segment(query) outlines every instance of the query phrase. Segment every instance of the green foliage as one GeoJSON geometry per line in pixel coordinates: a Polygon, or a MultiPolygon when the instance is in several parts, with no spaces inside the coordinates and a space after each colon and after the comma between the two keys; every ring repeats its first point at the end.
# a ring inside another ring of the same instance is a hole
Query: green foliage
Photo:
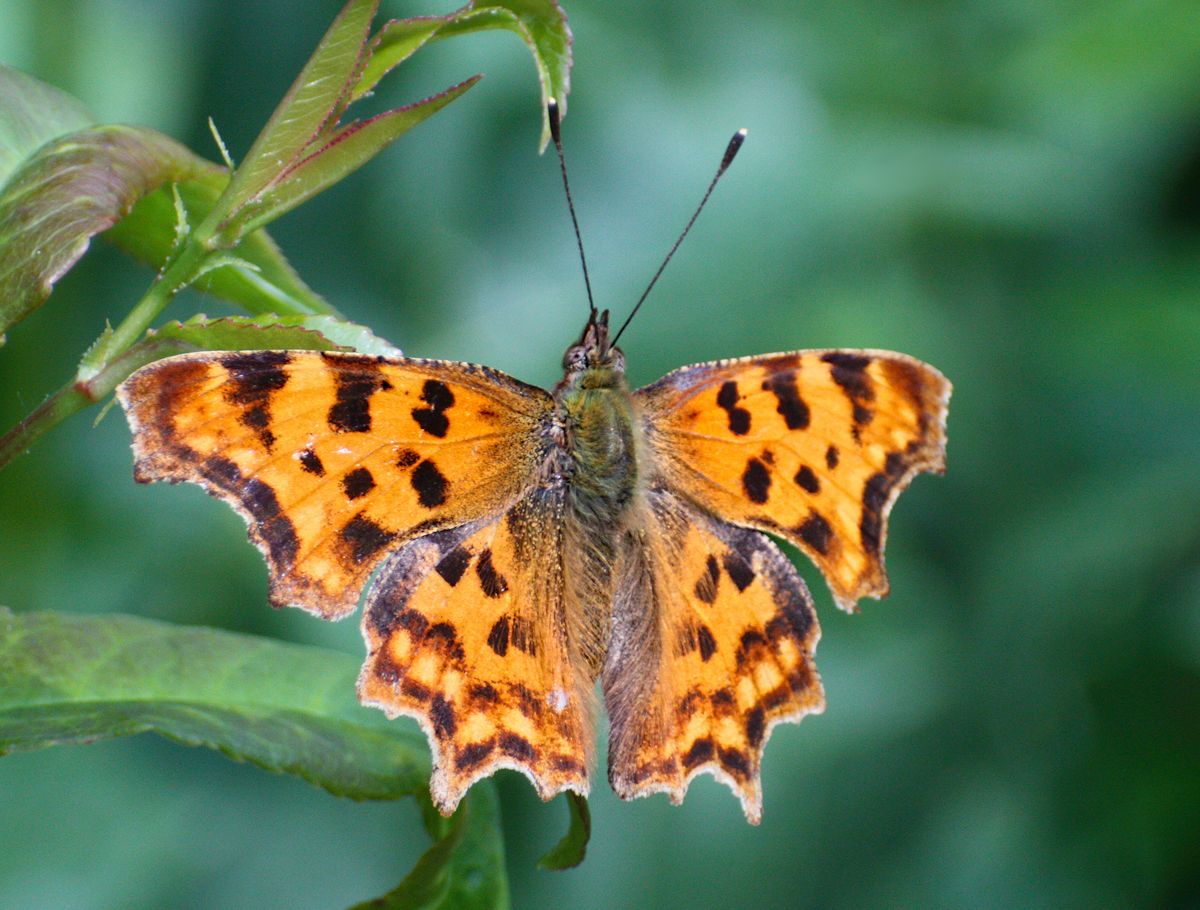
{"type": "Polygon", "coordinates": [[[91,236],[105,230],[126,213],[137,199],[167,182],[184,181],[203,172],[207,164],[168,138],[151,130],[123,126],[95,126],[60,136],[37,148],[8,174],[0,175],[0,336],[49,298],[54,285],[86,251],[91,236]]]}
{"type": "Polygon", "coordinates": [[[6,610],[0,614],[0,754],[96,740],[150,731],[187,745],[217,749],[236,760],[249,761],[271,771],[295,774],[336,795],[358,799],[390,799],[423,793],[428,785],[428,750],[423,737],[388,721],[382,713],[358,705],[354,694],[359,662],[349,655],[210,629],[177,627],[128,616],[85,617],[51,613],[14,614],[6,610]]]}
{"type": "Polygon", "coordinates": [[[416,910],[423,907],[432,910],[507,910],[509,905],[508,886],[504,870],[503,840],[496,835],[499,824],[499,807],[495,789],[489,781],[473,787],[454,816],[447,821],[428,813],[426,827],[436,842],[418,861],[410,873],[394,890],[379,898],[355,906],[350,910],[416,910]]]}
{"type": "Polygon", "coordinates": [[[591,834],[591,816],[587,800],[572,791],[564,794],[570,815],[570,824],[568,832],[560,843],[543,857],[539,863],[540,868],[552,870],[562,870],[578,866],[585,857],[587,844],[591,834]]]}

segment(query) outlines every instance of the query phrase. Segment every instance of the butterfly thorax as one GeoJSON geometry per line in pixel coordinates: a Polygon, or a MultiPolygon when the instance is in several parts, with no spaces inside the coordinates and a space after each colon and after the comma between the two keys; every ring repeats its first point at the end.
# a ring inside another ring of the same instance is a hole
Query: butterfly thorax
{"type": "Polygon", "coordinates": [[[579,342],[568,349],[564,357],[564,377],[555,390],[556,418],[561,429],[560,454],[571,507],[577,519],[591,526],[590,530],[611,535],[619,524],[623,511],[632,499],[637,479],[635,424],[632,398],[625,379],[623,354],[608,342],[607,312],[590,319],[579,342]]]}

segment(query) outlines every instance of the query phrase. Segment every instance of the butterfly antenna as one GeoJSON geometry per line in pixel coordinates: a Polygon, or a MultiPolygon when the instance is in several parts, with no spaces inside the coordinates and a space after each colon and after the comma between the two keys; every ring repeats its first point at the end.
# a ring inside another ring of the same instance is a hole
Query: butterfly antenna
{"type": "Polygon", "coordinates": [[[591,312],[595,314],[595,309],[589,275],[580,231],[567,175],[563,146],[561,139],[559,110],[556,99],[550,98],[547,103],[547,111],[551,134],[557,153],[566,197],[579,252],[588,301],[591,312]]]}
{"type": "Polygon", "coordinates": [[[702,211],[718,182],[735,158],[747,135],[747,130],[743,128],[737,131],[729,141],[720,164],[703,197],[692,216],[654,275],[649,284],[610,343],[615,345],[638,311],[702,211]]]}

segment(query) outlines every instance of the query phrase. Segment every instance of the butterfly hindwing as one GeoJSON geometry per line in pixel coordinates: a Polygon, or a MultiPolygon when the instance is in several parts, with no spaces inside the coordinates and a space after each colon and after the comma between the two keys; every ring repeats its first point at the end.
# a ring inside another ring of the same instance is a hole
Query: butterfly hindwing
{"type": "Polygon", "coordinates": [[[455,526],[499,511],[531,483],[537,462],[539,422],[552,404],[547,393],[486,368],[457,363],[303,350],[186,354],[154,363],[136,372],[117,390],[134,432],[135,476],[140,481],[195,482],[239,511],[247,521],[250,537],[267,558],[272,603],[296,605],[330,619],[352,612],[370,572],[388,552],[416,534],[455,526]]]}
{"type": "Polygon", "coordinates": [[[362,625],[369,652],[359,683],[360,699],[389,713],[416,717],[429,738],[435,761],[431,789],[437,807],[448,815],[474,781],[505,767],[526,773],[544,800],[567,788],[586,795],[592,733],[590,684],[576,677],[577,658],[568,641],[563,599],[563,495],[536,491],[500,516],[426,536],[406,544],[385,564],[369,598],[362,625]]]}
{"type": "Polygon", "coordinates": [[[669,487],[729,521],[780,535],[805,551],[823,572],[840,606],[852,610],[860,597],[887,594],[883,557],[888,514],[897,496],[917,473],[944,470],[946,411],[951,385],[936,369],[905,355],[875,350],[815,350],[714,362],[681,368],[636,393],[658,472],[669,487]]]}
{"type": "Polygon", "coordinates": [[[611,643],[602,679],[610,720],[609,777],[615,791],[625,799],[663,791],[680,803],[693,776],[704,771],[727,783],[740,799],[748,820],[757,824],[761,813],[760,765],[763,748],[774,724],[823,710],[824,696],[812,657],[820,632],[808,590],[789,561],[764,534],[726,523],[691,506],[671,492],[647,490],[634,531],[627,537],[619,563],[611,643]]]}

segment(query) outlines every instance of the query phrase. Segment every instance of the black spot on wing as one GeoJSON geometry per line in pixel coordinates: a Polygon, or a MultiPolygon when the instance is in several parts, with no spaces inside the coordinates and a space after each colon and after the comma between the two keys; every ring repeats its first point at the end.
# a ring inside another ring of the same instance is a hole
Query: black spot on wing
{"type": "Polygon", "coordinates": [[[434,508],[441,505],[445,502],[449,483],[432,460],[424,460],[414,470],[411,477],[411,484],[417,493],[420,504],[426,508],[434,508]]]}
{"type": "Polygon", "coordinates": [[[829,445],[826,451],[825,456],[827,467],[831,470],[835,469],[839,463],[839,453],[836,447],[837,446],[829,445]]]}
{"type": "Polygon", "coordinates": [[[487,706],[495,705],[499,700],[499,694],[495,687],[487,683],[472,685],[469,690],[469,695],[472,700],[482,705],[487,706]]]}
{"type": "Polygon", "coordinates": [[[832,530],[827,520],[817,512],[813,511],[808,516],[798,527],[797,532],[801,539],[816,552],[822,555],[827,555],[832,535],[832,530]]]}
{"type": "Polygon", "coordinates": [[[509,641],[509,622],[507,616],[503,616],[495,622],[488,636],[487,643],[494,653],[501,657],[505,656],[507,652],[509,641]]]}
{"type": "Polygon", "coordinates": [[[354,500],[366,495],[376,486],[374,479],[370,471],[364,467],[359,467],[345,474],[341,480],[343,491],[347,499],[354,500]]]}
{"type": "Polygon", "coordinates": [[[310,447],[298,453],[297,457],[303,470],[308,473],[318,476],[324,476],[325,470],[322,461],[310,447]]]}
{"type": "Polygon", "coordinates": [[[727,412],[729,429],[736,435],[744,435],[750,430],[750,412],[738,406],[739,397],[738,386],[734,380],[724,382],[717,393],[717,404],[727,412]]]}
{"type": "Polygon", "coordinates": [[[700,655],[703,661],[707,662],[717,650],[717,645],[712,633],[708,626],[701,624],[697,630],[697,639],[700,655]]]}
{"type": "Polygon", "coordinates": [[[736,551],[730,550],[723,557],[723,565],[731,580],[740,592],[745,590],[755,579],[755,574],[750,564],[736,551]]]}
{"type": "Polygon", "coordinates": [[[851,401],[854,422],[853,435],[857,441],[859,427],[870,423],[874,415],[873,410],[866,406],[875,398],[872,382],[866,371],[871,361],[871,357],[840,351],[832,351],[822,356],[822,360],[831,365],[831,376],[851,401]]]}
{"type": "Polygon", "coordinates": [[[816,475],[810,467],[802,465],[794,477],[794,481],[799,487],[812,494],[818,493],[820,489],[819,481],[816,475]]]}
{"type": "Polygon", "coordinates": [[[703,738],[695,741],[689,750],[683,757],[682,761],[685,768],[689,770],[708,761],[712,760],[715,754],[715,747],[711,738],[703,738]]]}
{"type": "Polygon", "coordinates": [[[249,405],[265,403],[273,393],[286,386],[288,376],[282,368],[291,362],[291,355],[285,351],[258,351],[226,355],[220,359],[221,365],[231,374],[225,392],[226,399],[234,404],[249,405]]]}
{"type": "Polygon", "coordinates": [[[266,546],[274,568],[290,567],[294,562],[298,551],[299,543],[293,523],[281,510],[275,491],[270,485],[255,477],[245,477],[233,461],[219,457],[212,457],[203,462],[200,471],[205,480],[240,501],[253,520],[255,530],[266,546]]]}
{"type": "Polygon", "coordinates": [[[797,389],[795,373],[790,371],[775,374],[763,382],[763,388],[772,392],[777,400],[777,412],[782,415],[788,429],[805,429],[810,423],[810,412],[806,404],[800,397],[797,389]]]}
{"type": "Polygon", "coordinates": [[[336,400],[328,412],[327,422],[335,432],[368,432],[371,428],[370,398],[380,389],[391,388],[390,384],[380,376],[376,367],[368,362],[359,362],[352,365],[341,363],[334,370],[336,389],[336,400]]]}
{"type": "Polygon", "coordinates": [[[741,750],[720,748],[718,752],[720,764],[730,775],[739,780],[744,780],[750,776],[750,765],[748,757],[741,750]]]}
{"type": "Polygon", "coordinates": [[[433,695],[430,689],[413,678],[407,676],[402,680],[400,688],[401,693],[421,702],[429,701],[433,695]]]}
{"type": "Polygon", "coordinates": [[[457,585],[469,564],[471,556],[470,552],[462,546],[456,546],[441,558],[435,567],[435,571],[452,587],[457,585]]]}
{"type": "Polygon", "coordinates": [[[746,721],[746,730],[747,740],[751,746],[757,748],[762,742],[765,734],[766,726],[764,708],[757,706],[748,713],[746,721]]]}
{"type": "Polygon", "coordinates": [[[457,770],[462,771],[476,767],[484,761],[495,749],[495,739],[490,739],[485,741],[466,745],[458,750],[455,757],[455,766],[457,770]]]}
{"type": "Polygon", "coordinates": [[[367,561],[396,537],[395,533],[386,530],[361,512],[349,520],[340,530],[339,535],[347,546],[354,562],[361,563],[367,561]]]}
{"type": "Polygon", "coordinates": [[[513,616],[511,620],[510,641],[513,646],[531,656],[537,654],[536,641],[532,627],[526,619],[520,616],[513,616]]]}
{"type": "Polygon", "coordinates": [[[860,525],[861,539],[865,550],[870,554],[879,555],[882,543],[883,511],[890,497],[893,488],[903,475],[906,465],[904,458],[898,453],[892,453],[887,456],[883,472],[878,472],[870,476],[864,484],[863,501],[863,511],[860,525]]]}
{"type": "Polygon", "coordinates": [[[871,361],[870,357],[843,351],[832,351],[822,355],[822,360],[831,365],[831,374],[835,382],[855,401],[870,401],[874,399],[874,394],[870,379],[866,374],[866,370],[871,361]]]}
{"type": "Polygon", "coordinates": [[[490,548],[486,548],[480,552],[476,565],[476,571],[480,581],[482,589],[486,596],[490,598],[498,598],[508,590],[508,583],[504,576],[495,569],[490,548]]]}
{"type": "Polygon", "coordinates": [[[395,464],[399,468],[404,469],[412,466],[420,460],[419,454],[411,449],[404,448],[397,453],[395,464]]]}
{"type": "Polygon", "coordinates": [[[758,504],[763,504],[768,501],[771,478],[768,468],[760,459],[752,457],[748,461],[742,476],[743,489],[750,500],[758,504]]]}
{"type": "Polygon", "coordinates": [[[288,376],[282,368],[291,362],[291,356],[286,351],[261,351],[224,356],[220,361],[230,375],[224,392],[226,400],[245,409],[238,419],[245,426],[255,430],[263,446],[268,452],[272,451],[277,436],[270,430],[270,397],[287,384],[288,376]]]}
{"type": "Polygon", "coordinates": [[[449,419],[444,412],[455,404],[454,395],[445,384],[436,380],[425,380],[420,399],[425,402],[428,407],[412,409],[411,413],[414,420],[425,432],[440,438],[445,436],[449,427],[449,419]]]}
{"type": "Polygon", "coordinates": [[[530,762],[536,758],[537,752],[533,745],[525,738],[507,731],[501,733],[498,738],[499,749],[508,756],[521,761],[530,762]]]}
{"type": "Polygon", "coordinates": [[[707,558],[705,571],[695,583],[694,592],[697,599],[710,605],[715,602],[718,590],[720,575],[720,566],[715,556],[710,554],[707,558]]]}
{"type": "Polygon", "coordinates": [[[447,739],[453,736],[457,728],[457,724],[454,707],[438,692],[433,697],[429,710],[430,718],[436,734],[441,738],[447,739]]]}

